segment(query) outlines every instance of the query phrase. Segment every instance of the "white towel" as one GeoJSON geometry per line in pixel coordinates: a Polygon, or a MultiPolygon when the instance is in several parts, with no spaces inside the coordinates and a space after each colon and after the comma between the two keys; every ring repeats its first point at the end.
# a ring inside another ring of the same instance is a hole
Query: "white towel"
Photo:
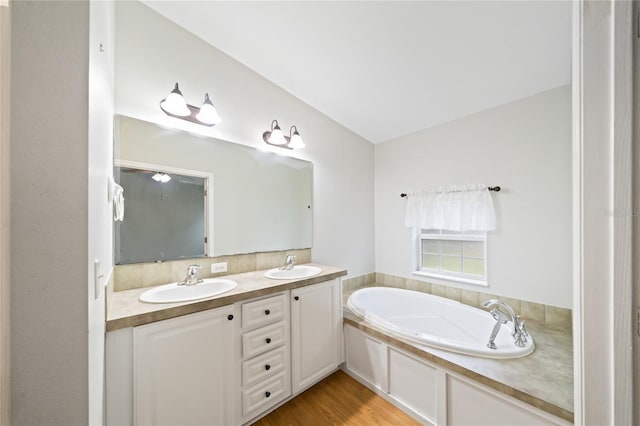
{"type": "Polygon", "coordinates": [[[113,201],[114,213],[114,221],[123,221],[124,215],[124,191],[123,187],[118,184],[110,176],[109,181],[109,201],[113,201]]]}

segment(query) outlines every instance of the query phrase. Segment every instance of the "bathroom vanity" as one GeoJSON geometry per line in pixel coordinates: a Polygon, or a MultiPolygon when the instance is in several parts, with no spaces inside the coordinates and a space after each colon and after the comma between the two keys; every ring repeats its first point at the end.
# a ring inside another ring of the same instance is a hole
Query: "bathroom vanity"
{"type": "Polygon", "coordinates": [[[342,361],[342,294],[341,277],[346,275],[346,270],[318,265],[323,271],[313,277],[295,280],[271,280],[264,277],[264,271],[249,272],[225,277],[238,282],[237,288],[220,296],[195,302],[154,305],[138,302],[139,296],[145,289],[116,292],[109,310],[106,347],[107,425],[197,424],[220,425],[238,425],[248,423],[319,381],[339,367],[342,361]]]}

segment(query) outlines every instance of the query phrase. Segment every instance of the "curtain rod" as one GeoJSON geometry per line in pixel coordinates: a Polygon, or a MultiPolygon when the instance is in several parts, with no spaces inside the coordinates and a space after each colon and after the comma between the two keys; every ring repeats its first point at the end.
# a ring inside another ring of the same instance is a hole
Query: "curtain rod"
{"type": "MultiPolygon", "coordinates": [[[[501,188],[500,186],[493,186],[495,187],[490,187],[486,188],[490,191],[500,192],[501,188]]],[[[406,193],[402,193],[399,195],[403,198],[407,197],[407,195],[406,193]]],[[[458,191],[453,191],[456,192],[458,191]]]]}

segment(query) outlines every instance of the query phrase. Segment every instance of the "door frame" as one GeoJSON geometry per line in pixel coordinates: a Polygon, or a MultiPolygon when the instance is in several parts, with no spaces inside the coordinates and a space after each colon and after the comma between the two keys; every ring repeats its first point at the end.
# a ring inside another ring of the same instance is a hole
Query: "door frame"
{"type": "Polygon", "coordinates": [[[10,5],[8,0],[0,0],[0,424],[10,424],[11,395],[10,362],[11,353],[10,348],[10,178],[10,135],[9,131],[10,109],[10,62],[11,54],[10,31],[10,5]]]}
{"type": "Polygon", "coordinates": [[[574,2],[573,21],[572,85],[573,89],[573,191],[574,311],[574,378],[575,424],[633,424],[633,389],[632,318],[633,272],[632,149],[633,75],[632,71],[633,3],[629,1],[602,1],[589,0],[574,2]]]}

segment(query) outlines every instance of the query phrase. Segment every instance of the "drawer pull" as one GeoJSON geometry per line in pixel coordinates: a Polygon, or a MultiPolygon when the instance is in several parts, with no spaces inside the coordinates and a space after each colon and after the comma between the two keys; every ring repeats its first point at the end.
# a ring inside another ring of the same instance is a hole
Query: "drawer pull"
{"type": "Polygon", "coordinates": [[[268,398],[272,395],[271,394],[268,390],[266,393],[265,391],[265,397],[268,398]]]}
{"type": "Polygon", "coordinates": [[[265,370],[268,370],[266,371],[270,370],[271,366],[268,364],[265,365],[265,370]]]}
{"type": "Polygon", "coordinates": [[[268,309],[266,310],[265,311],[265,315],[270,315],[270,310],[268,309]]]}
{"type": "Polygon", "coordinates": [[[294,300],[298,301],[299,300],[299,296],[295,296],[294,299],[294,300]]]}
{"type": "Polygon", "coordinates": [[[266,338],[266,340],[265,340],[267,344],[271,343],[271,338],[266,338]]]}
{"type": "Polygon", "coordinates": [[[229,320],[233,320],[234,316],[231,314],[229,315],[228,315],[227,319],[229,320]]]}

